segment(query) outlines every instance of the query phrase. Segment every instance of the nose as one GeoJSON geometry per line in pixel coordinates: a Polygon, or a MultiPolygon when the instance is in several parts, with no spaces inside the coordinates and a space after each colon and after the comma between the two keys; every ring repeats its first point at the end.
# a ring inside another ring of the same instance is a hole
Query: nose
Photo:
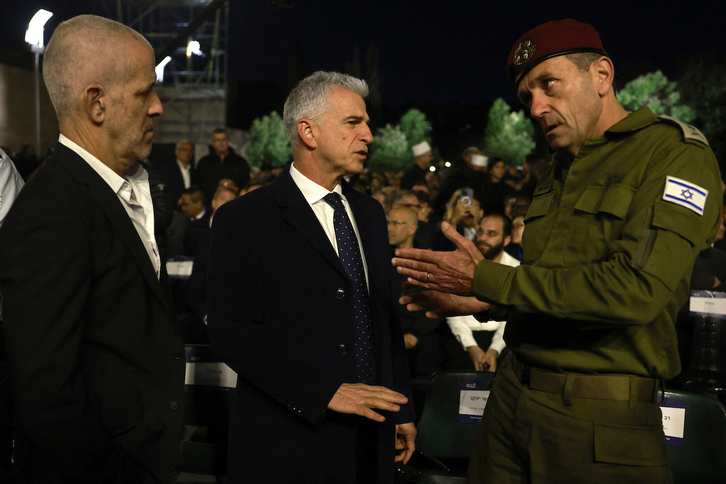
{"type": "Polygon", "coordinates": [[[152,90],[152,97],[153,95],[152,103],[147,114],[151,117],[159,117],[163,116],[164,112],[163,106],[156,92],[152,90]]]}
{"type": "Polygon", "coordinates": [[[549,111],[549,107],[547,103],[547,99],[545,95],[535,91],[532,95],[530,108],[531,116],[536,119],[538,119],[544,114],[549,111]]]}
{"type": "Polygon", "coordinates": [[[373,141],[373,136],[371,131],[367,123],[363,123],[363,127],[360,139],[368,144],[372,143],[373,141]]]}

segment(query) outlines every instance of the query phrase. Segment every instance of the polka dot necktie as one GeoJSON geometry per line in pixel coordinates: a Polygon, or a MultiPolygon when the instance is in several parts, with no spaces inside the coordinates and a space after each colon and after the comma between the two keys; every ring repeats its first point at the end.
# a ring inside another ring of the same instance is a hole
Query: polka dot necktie
{"type": "Polygon", "coordinates": [[[339,256],[342,264],[353,285],[355,324],[354,332],[355,340],[356,376],[358,381],[370,385],[375,385],[377,381],[377,375],[373,336],[372,317],[362,258],[357,238],[350,220],[338,193],[332,192],[324,197],[325,202],[334,208],[334,224],[339,256]]]}

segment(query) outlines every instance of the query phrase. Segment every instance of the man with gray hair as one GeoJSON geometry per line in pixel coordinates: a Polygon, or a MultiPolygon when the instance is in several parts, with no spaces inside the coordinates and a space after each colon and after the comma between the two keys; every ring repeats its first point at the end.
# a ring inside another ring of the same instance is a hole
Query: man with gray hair
{"type": "Polygon", "coordinates": [[[362,172],[372,138],[364,100],[369,91],[364,81],[339,73],[317,72],[300,82],[286,100],[283,118],[293,149],[293,163],[274,182],[220,207],[212,227],[208,284],[208,328],[212,347],[239,375],[229,435],[229,482],[280,482],[393,483],[395,461],[408,461],[414,449],[415,430],[405,346],[398,316],[395,274],[388,267],[390,257],[385,216],[379,202],[351,188],[343,178],[362,172]],[[396,456],[393,443],[403,452],[396,456]]]}
{"type": "Polygon", "coordinates": [[[184,345],[173,327],[174,315],[168,281],[154,236],[154,218],[148,175],[138,162],[151,152],[154,119],[164,113],[155,91],[154,53],[146,39],[126,26],[100,17],[83,14],[60,24],[49,41],[44,60],[44,78],[59,121],[60,135],[57,148],[21,192],[0,229],[0,278],[4,299],[3,312],[9,359],[16,391],[18,438],[16,442],[16,461],[27,474],[28,482],[109,482],[164,483],[172,480],[179,447],[184,386],[184,345]]]}
{"type": "Polygon", "coordinates": [[[176,208],[180,203],[180,198],[184,190],[194,186],[201,187],[202,178],[194,167],[192,162],[193,154],[193,144],[188,141],[179,141],[175,148],[175,161],[162,164],[157,168],[165,183],[163,191],[169,194],[176,208]]]}

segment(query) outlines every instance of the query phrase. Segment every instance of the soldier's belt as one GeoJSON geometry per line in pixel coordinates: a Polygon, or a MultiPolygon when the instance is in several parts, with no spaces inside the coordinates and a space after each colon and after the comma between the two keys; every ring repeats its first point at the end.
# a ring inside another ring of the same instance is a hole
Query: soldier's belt
{"type": "Polygon", "coordinates": [[[659,386],[659,381],[654,379],[638,377],[633,375],[590,375],[554,373],[527,365],[518,360],[512,355],[511,359],[514,372],[522,384],[527,386],[531,389],[548,393],[562,395],[566,403],[572,398],[583,398],[622,401],[629,401],[634,399],[643,402],[657,402],[657,397],[659,386]]]}

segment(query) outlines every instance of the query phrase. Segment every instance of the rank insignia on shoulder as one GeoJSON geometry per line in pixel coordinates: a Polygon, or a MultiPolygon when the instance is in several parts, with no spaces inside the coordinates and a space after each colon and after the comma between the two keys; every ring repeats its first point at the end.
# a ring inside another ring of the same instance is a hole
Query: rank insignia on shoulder
{"type": "Polygon", "coordinates": [[[708,190],[689,182],[675,177],[667,176],[664,192],[662,198],[663,200],[683,206],[693,211],[699,215],[703,215],[706,201],[708,194],[708,190]]]}
{"type": "Polygon", "coordinates": [[[698,129],[693,126],[680,121],[668,116],[663,115],[659,116],[659,120],[660,119],[676,125],[680,127],[683,133],[684,140],[693,140],[698,141],[708,146],[709,146],[708,142],[706,138],[698,129]]]}

